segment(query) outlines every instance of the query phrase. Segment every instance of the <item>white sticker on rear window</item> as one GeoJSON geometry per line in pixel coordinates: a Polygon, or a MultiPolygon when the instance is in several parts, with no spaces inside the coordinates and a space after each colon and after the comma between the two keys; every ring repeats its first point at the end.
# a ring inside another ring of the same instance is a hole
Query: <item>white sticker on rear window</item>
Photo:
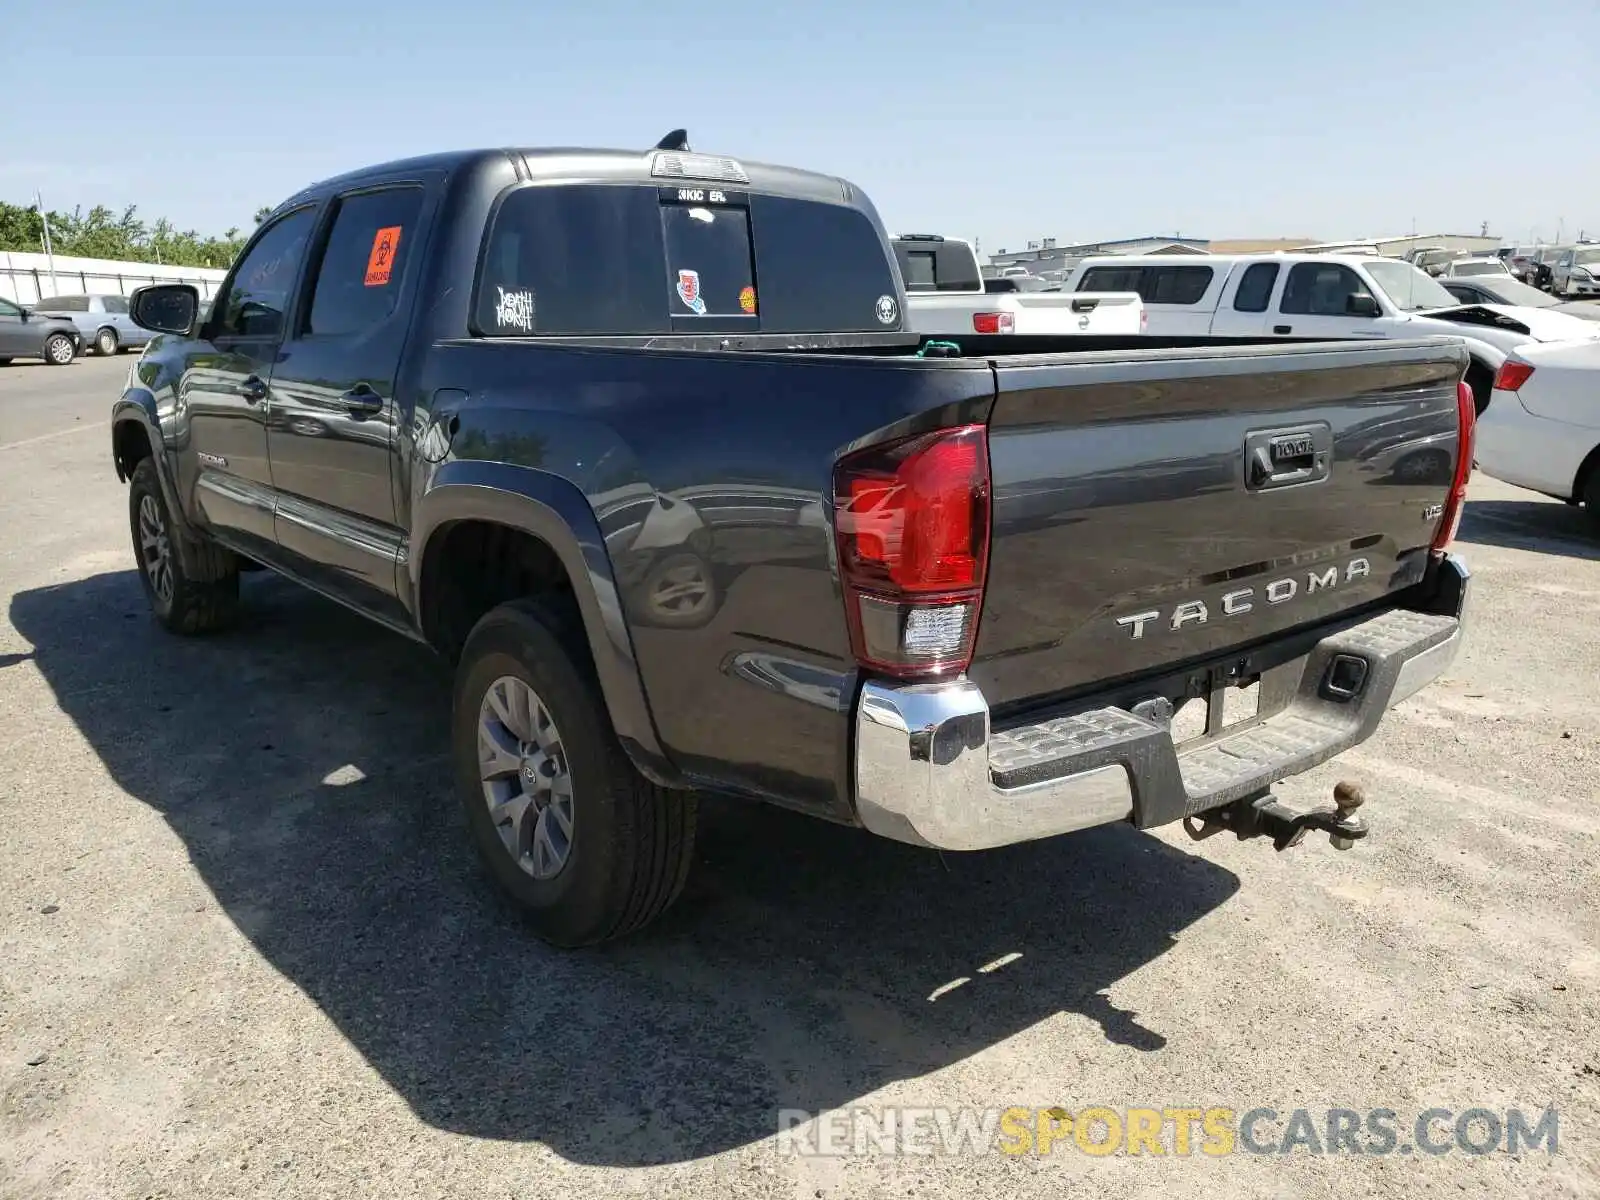
{"type": "Polygon", "coordinates": [[[885,294],[877,298],[875,310],[877,320],[884,325],[892,325],[898,322],[898,308],[896,300],[892,296],[885,294]]]}
{"type": "Polygon", "coordinates": [[[689,269],[681,269],[677,272],[678,278],[676,290],[681,301],[697,315],[705,315],[708,309],[702,295],[699,271],[689,269]]]}
{"type": "Polygon", "coordinates": [[[509,291],[499,286],[499,298],[495,308],[496,322],[501,329],[515,328],[529,333],[533,332],[535,317],[535,301],[533,291],[526,289],[509,291]]]}

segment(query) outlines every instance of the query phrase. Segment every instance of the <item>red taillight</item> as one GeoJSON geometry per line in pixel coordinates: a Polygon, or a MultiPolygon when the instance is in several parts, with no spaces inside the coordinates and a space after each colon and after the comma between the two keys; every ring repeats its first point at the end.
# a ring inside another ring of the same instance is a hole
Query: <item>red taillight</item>
{"type": "Polygon", "coordinates": [[[1476,407],[1473,391],[1464,379],[1458,382],[1457,393],[1458,427],[1458,454],[1452,481],[1438,528],[1433,539],[1432,549],[1443,552],[1455,537],[1461,518],[1474,457],[1476,407]]]}
{"type": "Polygon", "coordinates": [[[1500,366],[1493,383],[1493,389],[1514,392],[1519,390],[1533,374],[1535,369],[1532,365],[1509,359],[1500,366]]]}
{"type": "Polygon", "coordinates": [[[1014,314],[1007,312],[978,312],[973,314],[973,328],[976,333],[985,334],[1013,334],[1015,321],[1014,314]]]}
{"type": "Polygon", "coordinates": [[[914,677],[960,673],[970,661],[982,601],[990,525],[989,472],[986,431],[980,424],[922,435],[849,455],[836,466],[834,485],[836,531],[852,649],[862,666],[899,676],[914,677]]]}

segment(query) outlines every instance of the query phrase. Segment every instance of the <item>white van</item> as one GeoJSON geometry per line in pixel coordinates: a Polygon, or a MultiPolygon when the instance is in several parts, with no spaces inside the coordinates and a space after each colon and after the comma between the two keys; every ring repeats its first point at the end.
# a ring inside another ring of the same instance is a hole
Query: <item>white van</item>
{"type": "Polygon", "coordinates": [[[1079,264],[1063,290],[1134,290],[1145,300],[1146,335],[1250,337],[1275,336],[1298,339],[1461,337],[1474,357],[1467,377],[1482,407],[1487,403],[1494,374],[1513,348],[1529,343],[1600,338],[1600,323],[1545,309],[1495,304],[1465,305],[1419,269],[1399,260],[1375,257],[1298,253],[1230,256],[1138,256],[1090,258],[1079,264]]]}

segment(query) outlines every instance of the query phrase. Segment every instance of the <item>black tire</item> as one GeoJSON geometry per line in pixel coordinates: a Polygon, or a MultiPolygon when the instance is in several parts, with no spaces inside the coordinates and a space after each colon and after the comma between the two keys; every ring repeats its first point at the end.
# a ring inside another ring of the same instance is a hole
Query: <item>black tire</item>
{"type": "Polygon", "coordinates": [[[682,891],[692,858],[697,809],[695,795],[656,786],[638,773],[617,741],[587,659],[577,659],[565,648],[583,635],[551,611],[528,600],[498,606],[480,620],[467,639],[457,668],[453,705],[453,749],[458,791],[473,841],[488,872],[542,940],[570,949],[624,936],[659,916],[682,891]],[[491,688],[507,677],[531,688],[559,735],[559,753],[571,790],[571,836],[565,861],[552,876],[538,879],[508,847],[491,812],[479,764],[479,720],[491,688]]]}
{"type": "Polygon", "coordinates": [[[96,354],[103,357],[111,357],[117,355],[119,348],[119,341],[118,336],[114,329],[108,327],[101,329],[97,332],[94,345],[96,354]]]}
{"type": "Polygon", "coordinates": [[[41,356],[47,365],[56,366],[67,366],[75,359],[77,351],[72,338],[63,333],[53,333],[45,338],[41,351],[41,356]]]}
{"type": "Polygon", "coordinates": [[[1494,377],[1497,373],[1475,359],[1469,366],[1465,374],[1465,379],[1473,394],[1476,417],[1481,417],[1491,401],[1494,377]]]}
{"type": "Polygon", "coordinates": [[[175,528],[160,485],[154,460],[148,457],[138,463],[130,482],[130,527],[139,577],[154,616],[170,632],[186,635],[209,633],[229,626],[237,616],[239,585],[237,563],[231,552],[208,541],[189,537],[175,528]],[[140,529],[147,499],[159,516],[167,574],[165,586],[157,584],[161,571],[152,572],[147,530],[140,529]]]}
{"type": "Polygon", "coordinates": [[[1584,511],[1592,533],[1600,537],[1600,465],[1590,471],[1585,484],[1582,500],[1584,511]]]}

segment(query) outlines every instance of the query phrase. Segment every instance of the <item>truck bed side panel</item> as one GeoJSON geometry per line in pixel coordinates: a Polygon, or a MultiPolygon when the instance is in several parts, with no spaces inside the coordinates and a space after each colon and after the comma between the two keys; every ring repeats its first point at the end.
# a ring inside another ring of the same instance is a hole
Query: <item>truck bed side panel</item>
{"type": "Polygon", "coordinates": [[[998,395],[989,429],[995,524],[988,583],[972,676],[995,708],[1022,707],[1096,685],[1216,655],[1383,598],[1421,579],[1457,450],[1456,383],[1467,361],[1459,346],[1442,342],[1378,347],[1167,351],[1107,362],[1080,355],[1047,362],[997,359],[998,395]],[[1247,480],[1247,446],[1310,432],[1331,455],[1325,478],[1292,486],[1251,487],[1247,480]]]}
{"type": "Polygon", "coordinates": [[[841,449],[882,432],[987,419],[995,377],[986,362],[567,347],[501,341],[440,348],[428,387],[463,388],[452,452],[459,457],[515,462],[571,480],[589,499],[601,528],[652,717],[663,748],[679,770],[704,785],[762,795],[825,816],[848,819],[848,713],[857,680],[835,574],[831,513],[832,468],[841,449]]]}

